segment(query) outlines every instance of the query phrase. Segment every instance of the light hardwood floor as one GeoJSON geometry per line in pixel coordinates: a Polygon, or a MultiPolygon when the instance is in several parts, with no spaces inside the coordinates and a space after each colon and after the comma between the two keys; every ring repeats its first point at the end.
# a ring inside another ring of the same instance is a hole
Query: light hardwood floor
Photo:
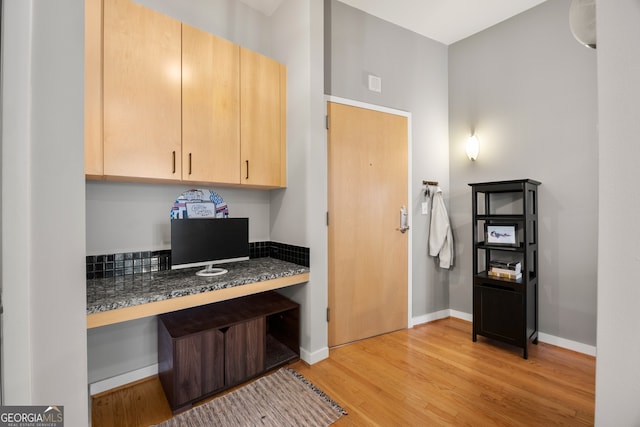
{"type": "MultiPolygon", "coordinates": [[[[529,360],[522,359],[521,350],[479,337],[475,344],[471,339],[471,323],[450,318],[365,340],[331,350],[329,358],[310,366],[300,361],[290,366],[306,377],[345,408],[349,414],[336,422],[335,426],[407,426],[430,425],[511,426],[594,425],[595,358],[542,343],[530,346],[529,360]]],[[[113,426],[147,426],[169,418],[171,414],[157,377],[92,398],[92,427],[113,426]]]]}

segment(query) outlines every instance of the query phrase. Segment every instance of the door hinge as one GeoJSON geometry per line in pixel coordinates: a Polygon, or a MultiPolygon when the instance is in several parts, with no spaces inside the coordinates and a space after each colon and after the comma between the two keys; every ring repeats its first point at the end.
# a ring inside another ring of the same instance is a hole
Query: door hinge
{"type": "Polygon", "coordinates": [[[325,117],[325,125],[327,130],[329,130],[329,117],[327,114],[325,117]]]}
{"type": "Polygon", "coordinates": [[[326,312],[326,319],[328,323],[330,320],[330,309],[331,308],[327,307],[326,312]]]}
{"type": "Polygon", "coordinates": [[[326,225],[329,226],[329,213],[327,210],[326,215],[326,225]]]}

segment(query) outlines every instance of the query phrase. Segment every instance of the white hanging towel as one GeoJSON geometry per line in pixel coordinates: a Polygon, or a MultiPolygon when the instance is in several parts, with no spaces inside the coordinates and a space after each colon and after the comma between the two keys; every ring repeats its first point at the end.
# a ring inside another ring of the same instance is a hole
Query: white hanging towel
{"type": "Polygon", "coordinates": [[[434,257],[439,257],[439,267],[449,269],[453,264],[454,253],[453,242],[453,238],[450,224],[441,189],[439,187],[433,196],[429,236],[429,254],[434,257]]]}

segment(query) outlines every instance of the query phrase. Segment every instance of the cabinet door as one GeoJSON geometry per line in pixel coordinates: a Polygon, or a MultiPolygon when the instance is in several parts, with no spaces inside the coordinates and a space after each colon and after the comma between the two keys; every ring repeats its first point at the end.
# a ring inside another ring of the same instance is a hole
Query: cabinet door
{"type": "Polygon", "coordinates": [[[225,361],[224,354],[225,349],[224,344],[224,334],[218,330],[209,330],[202,334],[203,357],[202,362],[202,395],[207,394],[216,390],[223,388],[225,385],[224,365],[225,361]]]}
{"type": "Polygon", "coordinates": [[[127,0],[110,0],[104,2],[104,61],[103,65],[104,115],[103,132],[104,154],[104,174],[110,176],[175,180],[180,180],[181,128],[181,26],[180,22],[127,0]]]}
{"type": "Polygon", "coordinates": [[[498,339],[511,344],[522,346],[524,342],[524,305],[523,294],[518,292],[488,286],[476,285],[473,292],[476,292],[474,312],[474,322],[478,327],[477,332],[488,337],[498,339]]]}
{"type": "Polygon", "coordinates": [[[201,334],[194,334],[180,339],[176,339],[174,343],[174,387],[173,394],[174,398],[173,407],[178,407],[187,403],[201,396],[202,392],[202,371],[203,349],[201,334]]]}
{"type": "Polygon", "coordinates": [[[85,174],[89,177],[101,177],[103,174],[102,97],[102,0],[85,0],[85,127],[84,131],[85,143],[85,174]]]}
{"type": "Polygon", "coordinates": [[[265,325],[265,317],[252,320],[230,327],[227,331],[225,339],[226,385],[231,386],[251,378],[264,371],[265,359],[265,336],[266,332],[265,325]]]}
{"type": "Polygon", "coordinates": [[[183,23],[182,44],[182,68],[183,72],[182,95],[183,114],[182,123],[182,152],[183,158],[182,179],[188,181],[229,183],[240,184],[240,133],[239,46],[183,23]]]}
{"type": "Polygon", "coordinates": [[[241,182],[248,185],[274,187],[284,187],[286,183],[286,68],[276,61],[241,47],[241,79],[240,83],[241,93],[241,149],[242,171],[241,182]]]}

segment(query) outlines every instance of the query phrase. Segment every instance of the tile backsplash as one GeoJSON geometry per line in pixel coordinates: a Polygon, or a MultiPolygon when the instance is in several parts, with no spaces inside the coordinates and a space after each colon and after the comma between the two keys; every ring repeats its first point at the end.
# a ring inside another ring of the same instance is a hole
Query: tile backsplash
{"type": "MultiPolygon", "coordinates": [[[[169,270],[171,266],[171,250],[159,250],[157,251],[146,251],[86,256],[86,279],[96,279],[169,270]]],[[[249,243],[250,258],[270,257],[309,267],[309,248],[274,242],[267,241],[263,242],[253,242],[249,243]]]]}
{"type": "Polygon", "coordinates": [[[102,278],[107,278],[126,275],[161,271],[170,269],[170,250],[162,250],[158,251],[151,251],[133,252],[99,255],[86,256],[86,273],[87,279],[102,278]]]}

